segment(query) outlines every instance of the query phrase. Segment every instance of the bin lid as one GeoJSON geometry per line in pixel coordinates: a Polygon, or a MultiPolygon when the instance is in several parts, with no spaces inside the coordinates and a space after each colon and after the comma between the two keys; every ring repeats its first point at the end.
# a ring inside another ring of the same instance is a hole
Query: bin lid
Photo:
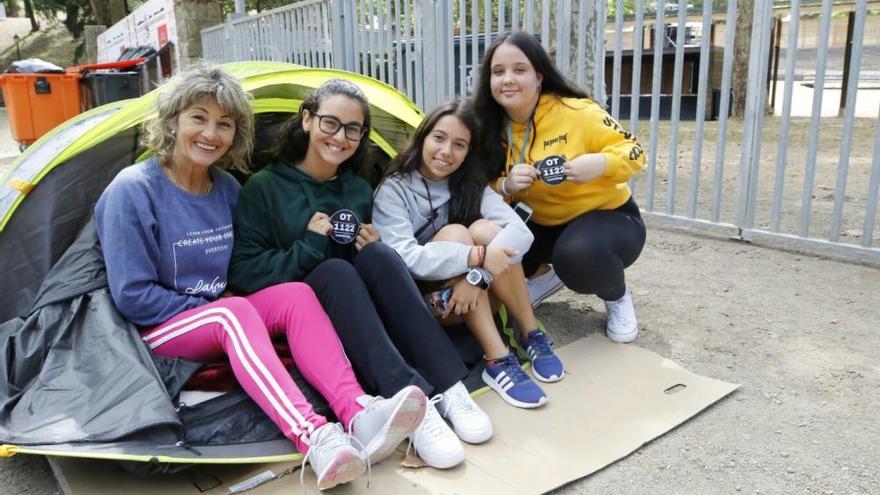
{"type": "Polygon", "coordinates": [[[128,60],[84,65],[69,67],[63,70],[64,72],[71,73],[82,73],[87,71],[104,70],[109,70],[130,69],[146,61],[146,58],[135,58],[128,60]]]}
{"type": "Polygon", "coordinates": [[[30,58],[12,62],[5,72],[8,73],[62,73],[65,71],[62,68],[56,65],[37,58],[30,58]]]}

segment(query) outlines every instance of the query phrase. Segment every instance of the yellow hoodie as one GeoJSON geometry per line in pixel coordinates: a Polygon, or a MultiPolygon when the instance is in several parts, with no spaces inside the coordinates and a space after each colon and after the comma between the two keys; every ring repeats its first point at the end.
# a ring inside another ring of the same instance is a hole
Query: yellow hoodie
{"type": "MultiPolygon", "coordinates": [[[[553,95],[545,94],[540,97],[534,116],[535,128],[529,133],[524,162],[534,164],[551,155],[559,155],[567,160],[588,153],[602,153],[606,156],[607,166],[604,175],[588,183],[577,185],[567,181],[551,186],[538,179],[527,189],[516,194],[514,200],[523,201],[534,209],[532,220],[536,223],[549,226],[565,224],[585,212],[600,209],[615,209],[627,201],[632,194],[626,182],[644,167],[645,160],[642,148],[634,136],[619,125],[606,111],[589,99],[563,98],[553,95]]],[[[512,144],[508,143],[507,158],[504,176],[519,159],[527,125],[511,122],[512,144]]]]}

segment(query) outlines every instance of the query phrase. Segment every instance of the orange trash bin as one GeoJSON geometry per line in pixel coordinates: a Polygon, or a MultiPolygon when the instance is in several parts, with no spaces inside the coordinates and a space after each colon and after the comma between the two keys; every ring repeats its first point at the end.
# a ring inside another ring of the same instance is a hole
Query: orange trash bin
{"type": "Polygon", "coordinates": [[[81,112],[80,93],[79,82],[83,75],[77,74],[6,73],[0,75],[0,81],[13,139],[25,145],[29,145],[56,126],[81,112]]]}

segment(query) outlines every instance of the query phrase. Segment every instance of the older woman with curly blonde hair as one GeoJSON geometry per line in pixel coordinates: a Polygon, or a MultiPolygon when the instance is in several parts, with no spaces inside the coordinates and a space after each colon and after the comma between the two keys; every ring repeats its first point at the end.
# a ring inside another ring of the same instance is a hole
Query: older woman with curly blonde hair
{"type": "Polygon", "coordinates": [[[322,490],[350,480],[366,471],[366,457],[375,462],[387,454],[420,423],[425,412],[426,398],[418,388],[409,386],[389,400],[366,396],[355,378],[336,333],[312,290],[302,282],[274,285],[246,297],[231,297],[226,291],[228,266],[233,244],[232,221],[240,184],[222,168],[229,166],[243,170],[253,142],[253,120],[247,96],[236,79],[215,66],[198,66],[171,80],[158,95],[157,118],[146,126],[145,145],[155,152],[152,158],[124,169],[106,189],[96,205],[96,223],[105,260],[111,295],[121,314],[140,327],[143,340],[156,355],[206,362],[227,356],[238,383],[310,461],[322,490]],[[286,336],[294,360],[302,375],[326,400],[347,429],[317,414],[294,382],[272,347],[272,336],[286,336]],[[352,436],[361,450],[352,446],[352,436]]]}

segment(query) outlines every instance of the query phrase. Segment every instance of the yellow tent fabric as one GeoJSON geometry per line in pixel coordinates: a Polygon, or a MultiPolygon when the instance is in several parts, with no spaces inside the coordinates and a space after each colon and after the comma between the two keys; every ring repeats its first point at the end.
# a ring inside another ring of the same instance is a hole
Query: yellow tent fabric
{"type": "MultiPolygon", "coordinates": [[[[255,113],[276,112],[295,112],[304,97],[325,81],[334,78],[345,78],[357,84],[367,95],[373,115],[373,127],[369,138],[390,157],[394,157],[423,117],[422,112],[400,92],[384,83],[362,75],[339,70],[310,68],[297,65],[276,62],[248,61],[222,65],[225,69],[242,80],[242,85],[254,97],[252,105],[255,113]]],[[[0,179],[0,234],[4,230],[18,206],[49,172],[86,150],[97,146],[114,135],[136,126],[154,117],[154,99],[165,88],[161,87],[139,98],[105,105],[73,118],[49,132],[23,153],[0,179]],[[77,126],[91,126],[69,143],[59,146],[59,136],[77,126]],[[59,149],[47,152],[53,145],[59,149]]]]}

